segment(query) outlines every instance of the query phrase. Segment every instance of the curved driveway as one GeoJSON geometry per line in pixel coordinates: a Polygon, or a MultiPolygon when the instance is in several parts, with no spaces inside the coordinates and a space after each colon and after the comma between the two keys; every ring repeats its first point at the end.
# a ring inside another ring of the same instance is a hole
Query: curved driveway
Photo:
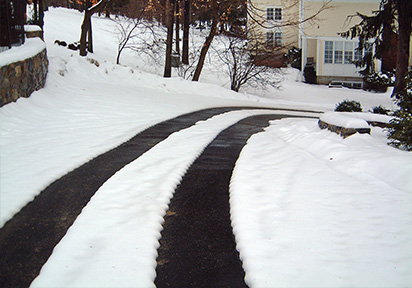
{"type": "MultiPolygon", "coordinates": [[[[244,109],[248,107],[228,107],[203,110],[183,115],[160,123],[142,132],[123,144],[95,158],[52,183],[10,220],[0,230],[0,287],[28,287],[49,257],[57,244],[100,186],[118,171],[174,132],[191,126],[201,120],[205,120],[215,115],[234,110],[244,109]]],[[[207,233],[213,237],[205,238],[204,234],[191,234],[193,238],[202,238],[203,245],[196,248],[197,252],[208,250],[209,259],[196,266],[197,271],[191,279],[198,282],[181,282],[189,279],[175,279],[171,281],[177,287],[183,287],[188,283],[197,287],[212,287],[217,282],[226,287],[229,279],[238,279],[240,284],[232,287],[246,286],[243,281],[244,275],[235,247],[233,235],[231,231],[228,205],[228,187],[230,176],[239,153],[249,137],[267,125],[269,120],[290,116],[282,115],[268,115],[249,118],[234,125],[222,132],[209,146],[189,170],[177,190],[169,209],[180,209],[175,217],[166,217],[165,227],[161,244],[181,236],[169,232],[169,226],[179,227],[184,225],[174,223],[170,219],[187,221],[188,217],[192,218],[193,214],[186,216],[182,211],[198,211],[201,206],[214,215],[222,215],[219,221],[223,226],[218,234],[227,235],[219,242],[213,242],[216,238],[212,229],[207,233]],[[189,187],[194,187],[193,176],[201,187],[190,195],[179,192],[189,187]],[[210,265],[220,267],[226,267],[226,271],[219,268],[216,272],[205,270],[203,265],[210,265]],[[230,245],[221,250],[223,257],[217,255],[216,249],[221,245],[230,245]],[[183,202],[192,202],[191,208],[179,204],[180,199],[187,199],[183,202]],[[214,191],[217,195],[207,193],[205,198],[195,194],[214,191]],[[198,205],[188,199],[202,199],[198,205]],[[230,272],[233,277],[228,277],[225,271],[230,272]],[[209,200],[209,207],[202,205],[209,200]],[[230,259],[227,265],[222,259],[230,259]],[[211,179],[220,179],[221,181],[208,181],[211,179]],[[219,282],[225,277],[227,282],[219,282]],[[219,265],[212,261],[219,261],[219,265]]],[[[168,287],[170,275],[180,273],[178,270],[171,270],[169,265],[158,265],[156,283],[160,287],[168,287]]],[[[158,263],[170,263],[171,249],[167,250],[163,244],[159,250],[158,263]]],[[[200,228],[205,231],[216,225],[204,224],[188,225],[192,228],[200,228]]],[[[199,221],[216,219],[207,214],[196,213],[199,221]]],[[[194,266],[186,260],[186,264],[173,265],[187,271],[186,265],[194,266]]],[[[178,258],[171,256],[179,261],[189,257],[178,258]]]]}

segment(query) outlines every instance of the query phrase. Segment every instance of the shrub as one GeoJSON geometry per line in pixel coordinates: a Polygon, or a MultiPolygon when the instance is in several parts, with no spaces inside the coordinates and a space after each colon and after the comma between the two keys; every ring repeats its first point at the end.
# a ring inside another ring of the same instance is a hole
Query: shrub
{"type": "Polygon", "coordinates": [[[365,76],[364,79],[364,90],[373,91],[383,93],[387,91],[388,86],[393,86],[394,82],[394,72],[380,72],[376,73],[376,72],[365,76]]]}
{"type": "Polygon", "coordinates": [[[315,84],[317,83],[317,79],[315,69],[313,66],[314,65],[306,65],[305,69],[304,70],[304,74],[305,82],[311,84],[315,84]]]}
{"type": "Polygon", "coordinates": [[[295,47],[291,47],[285,55],[286,63],[291,65],[291,67],[301,70],[301,49],[295,47]]]}
{"type": "Polygon", "coordinates": [[[361,105],[361,103],[353,100],[347,100],[347,99],[337,104],[334,111],[339,112],[361,112],[363,111],[361,105]]]}
{"type": "Polygon", "coordinates": [[[389,115],[390,110],[383,107],[384,106],[378,105],[380,106],[375,106],[371,112],[375,114],[389,115]]]}

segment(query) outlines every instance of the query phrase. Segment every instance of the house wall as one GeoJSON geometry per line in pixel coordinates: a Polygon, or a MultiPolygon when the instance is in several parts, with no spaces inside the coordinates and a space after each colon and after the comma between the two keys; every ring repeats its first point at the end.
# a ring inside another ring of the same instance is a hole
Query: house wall
{"type": "MultiPolygon", "coordinates": [[[[257,0],[252,3],[258,9],[250,8],[256,13],[255,18],[261,22],[265,22],[265,27],[258,25],[249,18],[248,21],[248,26],[253,35],[262,41],[265,41],[266,37],[266,32],[282,32],[282,45],[288,47],[294,46],[298,48],[299,42],[299,30],[297,25],[285,25],[286,23],[295,22],[299,19],[299,1],[293,0],[257,0]],[[270,21],[266,21],[266,9],[270,7],[273,8],[282,8],[282,20],[278,21],[276,20],[270,21]]],[[[247,5],[251,6],[250,1],[247,5]]]]}
{"type": "MultiPolygon", "coordinates": [[[[331,41],[343,43],[343,47],[347,43],[352,43],[353,47],[357,47],[356,40],[346,39],[339,36],[338,33],[347,31],[351,27],[359,23],[360,17],[349,17],[357,12],[368,15],[379,8],[380,0],[371,0],[355,1],[345,0],[346,1],[333,0],[327,8],[323,11],[314,19],[303,24],[304,28],[303,36],[308,39],[304,42],[307,53],[306,57],[315,57],[317,80],[319,84],[327,84],[333,80],[348,81],[361,81],[361,77],[358,73],[360,69],[351,64],[346,63],[325,63],[325,41],[331,41]]],[[[324,1],[305,1],[304,13],[306,19],[321,9],[324,1]]],[[[305,65],[308,58],[305,58],[302,64],[305,65]]],[[[375,66],[379,67],[380,63],[377,61],[375,66]]]]}
{"type": "Polygon", "coordinates": [[[318,63],[317,47],[317,39],[307,39],[307,43],[306,41],[307,47],[307,58],[312,58],[314,59],[314,63],[318,63]]]}
{"type": "MultiPolygon", "coordinates": [[[[359,17],[347,18],[351,15],[355,15],[358,12],[368,15],[372,15],[372,11],[378,11],[380,0],[364,0],[356,1],[344,0],[346,1],[333,0],[328,7],[324,10],[314,19],[303,24],[304,26],[304,32],[307,37],[339,37],[337,33],[344,32],[349,28],[359,23],[360,19],[359,17]]],[[[324,1],[305,1],[304,14],[306,19],[321,9],[322,5],[324,5],[324,1]]]]}

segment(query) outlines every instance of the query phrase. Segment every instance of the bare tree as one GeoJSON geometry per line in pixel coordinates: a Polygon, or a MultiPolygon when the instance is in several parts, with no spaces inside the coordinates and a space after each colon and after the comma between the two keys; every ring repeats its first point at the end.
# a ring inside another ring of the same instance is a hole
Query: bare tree
{"type": "Polygon", "coordinates": [[[80,54],[81,56],[85,56],[87,55],[86,46],[87,42],[86,38],[89,37],[89,47],[91,52],[93,51],[92,44],[91,20],[91,16],[95,13],[101,11],[104,7],[106,3],[110,1],[111,0],[100,0],[98,3],[91,7],[86,9],[84,13],[84,18],[83,23],[81,27],[80,48],[80,54]]]}
{"type": "Polygon", "coordinates": [[[256,65],[253,52],[258,49],[256,42],[247,41],[238,37],[228,36],[223,39],[219,46],[226,47],[222,50],[216,51],[221,61],[226,65],[231,85],[231,90],[238,92],[242,86],[246,84],[257,87],[265,88],[269,86],[277,88],[280,81],[280,71],[276,68],[275,73],[272,69],[270,78],[267,73],[271,68],[261,65],[256,65]]]}
{"type": "MultiPolygon", "coordinates": [[[[134,33],[139,26],[140,26],[142,19],[141,17],[137,18],[126,18],[120,17],[122,18],[117,18],[114,20],[118,29],[119,33],[119,38],[118,51],[116,59],[116,64],[120,64],[120,58],[121,54],[124,49],[131,48],[131,46],[128,46],[132,40],[133,41],[138,35],[139,34],[134,33]]],[[[142,14],[143,16],[144,11],[143,9],[142,14]]]]}
{"type": "Polygon", "coordinates": [[[189,63],[189,37],[190,17],[190,8],[191,4],[190,0],[184,0],[183,28],[183,37],[182,58],[182,63],[188,65],[189,63]]]}
{"type": "MultiPolygon", "coordinates": [[[[153,22],[149,22],[143,18],[138,18],[118,17],[112,20],[116,23],[118,40],[119,38],[117,57],[117,64],[120,64],[121,53],[126,49],[131,50],[137,53],[137,55],[143,57],[143,59],[148,59],[143,56],[148,56],[153,61],[160,65],[159,61],[164,53],[164,46],[166,42],[164,38],[165,31],[163,26],[160,26],[153,22]]],[[[142,12],[142,17],[146,13],[142,12]]]]}
{"type": "Polygon", "coordinates": [[[211,28],[209,34],[206,39],[201,51],[198,63],[192,80],[194,81],[198,81],[200,77],[201,72],[203,68],[204,62],[206,58],[206,55],[209,49],[215,35],[216,35],[217,31],[217,27],[219,19],[219,9],[218,5],[217,0],[212,0],[212,11],[213,19],[211,28]]]}
{"type": "Polygon", "coordinates": [[[166,78],[170,78],[171,76],[171,64],[172,58],[171,60],[172,55],[173,29],[173,20],[174,6],[175,0],[166,0],[167,28],[166,52],[166,56],[164,73],[164,77],[166,78]]]}
{"type": "Polygon", "coordinates": [[[175,47],[176,53],[180,55],[180,0],[175,0],[175,24],[176,22],[175,29],[175,47]]]}

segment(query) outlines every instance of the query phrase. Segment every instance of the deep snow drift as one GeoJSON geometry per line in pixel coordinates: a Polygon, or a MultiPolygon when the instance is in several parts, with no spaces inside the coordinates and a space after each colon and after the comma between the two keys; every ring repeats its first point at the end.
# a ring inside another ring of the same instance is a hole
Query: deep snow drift
{"type": "MultiPolygon", "coordinates": [[[[412,252],[410,248],[412,241],[412,154],[389,147],[382,129],[373,127],[371,135],[356,135],[343,139],[334,133],[319,130],[316,120],[298,119],[285,119],[273,122],[267,130],[252,137],[238,159],[231,185],[231,213],[235,236],[246,273],[246,281],[252,287],[385,287],[404,287],[412,283],[412,252]]],[[[126,50],[122,56],[122,66],[114,64],[117,46],[114,23],[104,18],[93,17],[95,52],[82,59],[75,52],[53,44],[56,39],[74,43],[79,37],[82,14],[71,10],[50,8],[45,17],[45,37],[50,64],[46,87],[31,96],[0,108],[0,193],[0,227],[51,182],[90,159],[120,144],[151,125],[181,114],[205,108],[221,106],[258,106],[278,108],[302,108],[320,111],[332,111],[336,103],[346,99],[360,100],[365,110],[380,105],[393,109],[390,93],[378,94],[346,89],[333,89],[296,82],[299,76],[296,70],[285,70],[284,81],[281,89],[255,90],[246,86],[243,93],[235,93],[221,87],[228,84],[223,65],[207,62],[199,84],[177,78],[165,79],[155,74],[162,70],[159,66],[126,50]]],[[[156,251],[162,218],[174,188],[188,166],[219,131],[241,118],[259,112],[247,111],[221,115],[174,134],[120,171],[105,183],[95,195],[58,246],[33,285],[37,287],[142,287],[153,286],[156,251]],[[184,140],[190,140],[193,145],[183,146],[184,140]],[[158,188],[158,195],[146,193],[158,188]]],[[[196,33],[199,47],[204,39],[196,33]]]]}

